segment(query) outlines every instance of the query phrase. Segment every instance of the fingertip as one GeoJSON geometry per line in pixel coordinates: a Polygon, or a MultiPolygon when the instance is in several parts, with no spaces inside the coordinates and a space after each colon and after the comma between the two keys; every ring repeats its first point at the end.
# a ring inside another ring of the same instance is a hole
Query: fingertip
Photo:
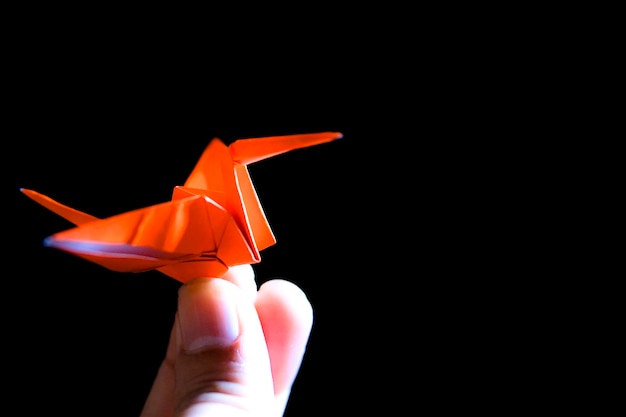
{"type": "Polygon", "coordinates": [[[311,303],[304,291],[297,285],[290,281],[282,279],[273,279],[264,283],[259,289],[259,295],[260,299],[258,304],[269,303],[280,305],[291,313],[291,316],[297,318],[300,326],[310,327],[313,319],[313,308],[311,303]]]}
{"type": "Polygon", "coordinates": [[[271,360],[272,373],[274,377],[274,387],[276,394],[287,392],[291,387],[299,370],[309,338],[313,322],[313,309],[311,304],[303,290],[293,283],[282,279],[275,279],[266,282],[260,287],[255,304],[264,332],[271,360]]]}

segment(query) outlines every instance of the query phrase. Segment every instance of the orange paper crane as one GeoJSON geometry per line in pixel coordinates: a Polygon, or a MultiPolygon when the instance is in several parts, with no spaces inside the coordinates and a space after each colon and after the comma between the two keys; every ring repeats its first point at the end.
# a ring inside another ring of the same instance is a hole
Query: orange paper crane
{"type": "Polygon", "coordinates": [[[343,137],[338,131],[317,133],[268,137],[238,140],[227,146],[217,137],[210,142],[183,186],[175,186],[171,201],[100,219],[61,204],[44,195],[28,189],[20,189],[28,197],[78,226],[45,238],[44,244],[68,252],[114,271],[125,272],[141,272],[155,269],[183,283],[197,277],[222,277],[232,265],[260,263],[260,251],[276,243],[274,235],[268,223],[247,169],[249,164],[296,149],[322,144],[343,137]]]}

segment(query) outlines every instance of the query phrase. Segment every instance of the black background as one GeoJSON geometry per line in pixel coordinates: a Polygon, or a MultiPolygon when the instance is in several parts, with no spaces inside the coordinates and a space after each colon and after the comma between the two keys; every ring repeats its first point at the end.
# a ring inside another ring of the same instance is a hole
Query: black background
{"type": "Polygon", "coordinates": [[[541,166],[532,156],[545,150],[532,123],[534,108],[520,101],[519,77],[490,64],[491,50],[479,57],[473,43],[462,44],[463,34],[443,42],[444,34],[424,31],[416,43],[409,42],[414,23],[385,28],[385,37],[371,27],[322,44],[314,33],[308,43],[272,53],[266,43],[254,44],[245,52],[230,48],[222,55],[217,41],[200,50],[152,37],[112,42],[107,34],[81,39],[77,32],[23,30],[9,46],[5,77],[2,153],[4,220],[3,321],[6,388],[4,402],[25,407],[30,413],[60,411],[65,415],[138,416],[164,352],[175,312],[178,283],[159,273],[119,274],[42,245],[44,237],[72,226],[18,192],[20,187],[30,188],[99,218],[169,200],[174,186],[182,184],[211,138],[218,137],[228,143],[234,139],[326,131],[343,132],[342,140],[284,154],[250,166],[251,176],[278,242],[261,253],[262,262],[255,266],[258,282],[281,276],[300,285],[313,303],[315,318],[309,345],[285,416],[353,415],[382,410],[381,415],[405,415],[433,408],[442,412],[530,409],[554,393],[554,387],[563,380],[563,364],[553,330],[568,320],[538,317],[552,297],[534,262],[549,257],[553,239],[537,229],[535,219],[544,220],[545,196],[534,194],[534,180],[541,166]]]}

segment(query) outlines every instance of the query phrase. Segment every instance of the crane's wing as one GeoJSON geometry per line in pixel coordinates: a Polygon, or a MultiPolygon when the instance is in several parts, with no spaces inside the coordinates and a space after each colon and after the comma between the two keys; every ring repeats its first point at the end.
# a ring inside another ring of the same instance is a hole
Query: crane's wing
{"type": "Polygon", "coordinates": [[[77,227],[53,235],[45,239],[46,246],[54,247],[118,272],[140,272],[156,269],[179,280],[184,281],[194,276],[221,276],[229,266],[260,261],[258,253],[248,246],[245,238],[228,212],[208,197],[196,195],[160,204],[81,224],[77,227]]]}

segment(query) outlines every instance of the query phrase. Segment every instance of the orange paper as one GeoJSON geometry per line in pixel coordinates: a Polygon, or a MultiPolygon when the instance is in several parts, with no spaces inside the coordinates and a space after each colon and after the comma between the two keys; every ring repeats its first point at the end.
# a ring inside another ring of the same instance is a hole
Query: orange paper
{"type": "Polygon", "coordinates": [[[247,165],[292,150],[329,142],[342,137],[337,131],[308,134],[291,135],[237,140],[227,147],[218,137],[210,142],[184,184],[174,188],[171,201],[100,219],[66,206],[32,190],[20,189],[30,198],[78,226],[45,238],[45,245],[68,252],[114,271],[125,272],[142,272],[155,269],[183,283],[197,277],[222,277],[232,265],[260,263],[259,251],[277,243],[269,225],[250,177],[247,165]]]}

